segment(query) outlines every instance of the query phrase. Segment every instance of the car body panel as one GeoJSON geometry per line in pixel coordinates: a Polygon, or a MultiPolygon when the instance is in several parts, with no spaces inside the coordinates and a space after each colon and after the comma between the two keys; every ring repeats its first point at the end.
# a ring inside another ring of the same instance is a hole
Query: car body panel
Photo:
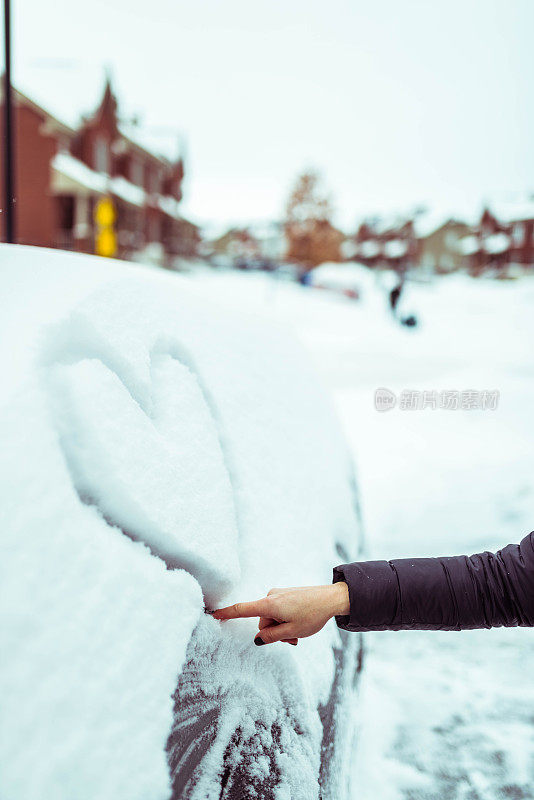
{"type": "MultiPolygon", "coordinates": [[[[4,568],[14,571],[23,558],[31,567],[33,593],[47,597],[54,591],[40,567],[42,511],[31,508],[31,492],[48,493],[47,532],[61,527],[66,507],[77,535],[63,532],[56,551],[76,554],[98,545],[114,553],[116,581],[125,585],[120,613],[128,617],[129,638],[120,636],[120,624],[108,646],[127,692],[121,700],[120,682],[95,685],[95,705],[119,703],[115,718],[101,714],[85,724],[91,736],[107,742],[108,753],[122,747],[125,729],[133,744],[140,736],[124,698],[141,690],[128,679],[140,662],[135,629],[150,648],[150,626],[158,628],[151,657],[167,665],[149,701],[159,709],[157,736],[137,754],[131,767],[162,782],[165,762],[174,798],[243,798],[247,796],[340,799],[346,790],[346,764],[353,737],[353,693],[361,661],[361,637],[340,632],[333,622],[295,648],[282,644],[255,649],[253,620],[220,623],[202,613],[202,603],[213,607],[264,594],[273,586],[330,583],[334,564],[357,558],[362,538],[351,458],[327,399],[320,390],[304,350],[285,327],[209,299],[188,279],[128,264],[31,248],[1,248],[9,308],[2,324],[8,342],[20,328],[21,337],[0,355],[9,381],[3,396],[6,420],[11,420],[13,449],[32,419],[35,465],[19,461],[11,482],[19,502],[13,502],[4,534],[13,533],[4,568]],[[129,555],[155,577],[151,579],[179,598],[179,577],[192,586],[187,615],[164,613],[159,621],[148,594],[144,602],[152,617],[129,603],[134,591],[128,584],[129,555]]],[[[117,764],[91,768],[91,753],[77,747],[77,715],[64,717],[73,743],[68,763],[48,733],[58,724],[52,707],[38,723],[42,771],[56,788],[70,771],[92,769],[86,791],[77,785],[75,797],[107,796],[122,797],[117,764]]],[[[91,642],[72,634],[72,649],[58,656],[54,637],[40,630],[45,670],[74,676],[62,695],[76,704],[82,681],[90,681],[91,642]]],[[[11,660],[8,677],[28,702],[45,703],[46,688],[38,685],[40,664],[11,660]]],[[[47,623],[47,607],[33,608],[30,598],[18,636],[28,647],[37,618],[47,623]]],[[[114,621],[118,605],[111,590],[101,598],[100,613],[114,621]]],[[[67,617],[68,598],[76,592],[74,576],[50,625],[67,617]]],[[[86,586],[84,625],[91,625],[91,585],[86,586]]],[[[147,797],[141,780],[127,797],[147,797]]],[[[24,751],[18,774],[24,786],[24,751]]],[[[100,593],[97,570],[91,578],[100,593]]],[[[100,670],[106,670],[104,650],[100,670]]]]}

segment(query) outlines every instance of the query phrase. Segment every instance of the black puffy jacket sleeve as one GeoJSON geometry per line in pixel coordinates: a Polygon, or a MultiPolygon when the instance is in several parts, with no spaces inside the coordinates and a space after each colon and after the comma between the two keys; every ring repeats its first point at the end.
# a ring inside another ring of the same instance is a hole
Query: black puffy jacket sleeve
{"type": "Polygon", "coordinates": [[[534,531],[517,544],[510,544],[495,553],[487,552],[466,556],[402,559],[358,562],[333,567],[333,582],[344,581],[349,585],[350,614],[334,617],[338,626],[348,631],[415,630],[458,630],[507,626],[534,626],[534,531]]]}

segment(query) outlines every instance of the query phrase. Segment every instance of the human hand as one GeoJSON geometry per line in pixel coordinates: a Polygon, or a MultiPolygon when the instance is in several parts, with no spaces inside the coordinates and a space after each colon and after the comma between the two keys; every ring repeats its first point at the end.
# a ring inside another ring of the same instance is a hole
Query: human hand
{"type": "Polygon", "coordinates": [[[333,584],[307,587],[279,588],[271,589],[265,597],[256,601],[236,603],[230,606],[210,612],[215,619],[222,620],[259,616],[259,630],[261,637],[257,634],[254,640],[257,645],[283,641],[294,645],[298,644],[298,639],[310,636],[320,631],[332,616],[348,614],[350,609],[348,586],[343,580],[333,584]]]}

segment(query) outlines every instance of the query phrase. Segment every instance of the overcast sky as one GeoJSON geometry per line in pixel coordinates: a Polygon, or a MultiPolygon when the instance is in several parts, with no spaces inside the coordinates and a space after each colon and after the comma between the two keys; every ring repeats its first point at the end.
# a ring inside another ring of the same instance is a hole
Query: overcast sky
{"type": "Polygon", "coordinates": [[[363,213],[400,210],[421,202],[447,209],[469,209],[489,195],[534,191],[534,45],[534,0],[207,0],[93,0],[90,4],[65,0],[13,0],[15,81],[44,83],[64,105],[81,103],[85,87],[109,65],[124,111],[141,113],[147,126],[179,130],[187,137],[187,179],[184,210],[195,219],[221,222],[280,217],[293,176],[308,165],[320,169],[331,192],[339,223],[349,230],[363,213]],[[76,78],[65,91],[60,76],[68,72],[76,78]]]}

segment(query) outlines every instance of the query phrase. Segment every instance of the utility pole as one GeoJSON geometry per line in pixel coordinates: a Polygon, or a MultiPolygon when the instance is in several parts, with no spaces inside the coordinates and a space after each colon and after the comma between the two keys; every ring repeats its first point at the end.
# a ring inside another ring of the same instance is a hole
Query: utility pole
{"type": "Polygon", "coordinates": [[[14,162],[13,113],[13,102],[11,80],[11,4],[10,0],[4,0],[4,27],[5,51],[4,90],[3,94],[4,104],[4,206],[5,232],[5,241],[11,243],[15,242],[15,212],[14,203],[15,185],[14,162]]]}

